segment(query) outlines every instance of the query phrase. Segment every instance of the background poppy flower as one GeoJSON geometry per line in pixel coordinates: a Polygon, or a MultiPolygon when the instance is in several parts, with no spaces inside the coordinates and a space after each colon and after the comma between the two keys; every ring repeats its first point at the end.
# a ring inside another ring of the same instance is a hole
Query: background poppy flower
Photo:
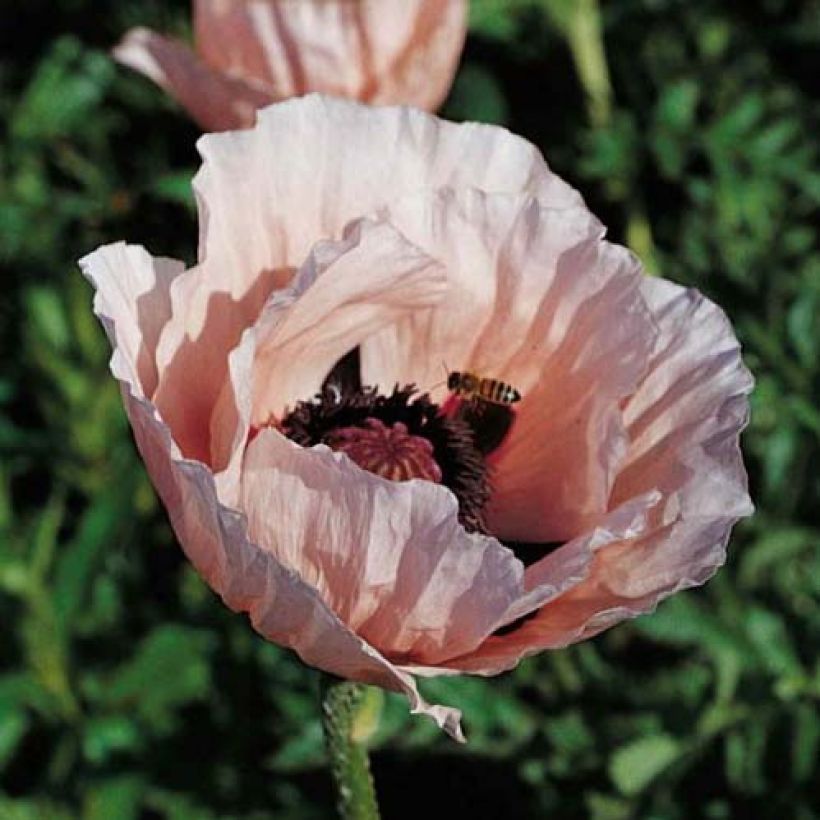
{"type": "Polygon", "coordinates": [[[449,93],[466,36],[467,0],[194,0],[195,54],[185,44],[140,27],[129,32],[113,52],[118,61],[145,74],[175,97],[204,130],[214,131],[252,126],[258,107],[314,91],[358,99],[373,104],[407,104],[434,111],[449,93]]]}

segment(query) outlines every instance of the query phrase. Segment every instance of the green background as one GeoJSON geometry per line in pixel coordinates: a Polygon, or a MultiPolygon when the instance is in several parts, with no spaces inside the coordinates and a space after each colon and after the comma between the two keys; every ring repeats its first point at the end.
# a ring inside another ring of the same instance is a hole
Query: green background
{"type": "MultiPolygon", "coordinates": [[[[538,144],[557,171],[578,187],[617,241],[628,242],[667,277],[702,289],[730,312],[757,380],[745,450],[758,515],[735,530],[727,566],[704,588],[676,596],[650,615],[569,650],[543,654],[502,678],[431,681],[424,686],[428,697],[463,708],[470,744],[459,748],[392,696],[375,745],[374,764],[385,817],[555,818],[818,818],[820,660],[820,259],[816,223],[820,189],[817,79],[820,75],[820,3],[794,0],[611,0],[598,18],[590,0],[474,0],[465,59],[445,115],[504,123],[538,144]]],[[[332,792],[323,762],[314,673],[252,632],[244,619],[227,611],[184,562],[136,454],[107,363],[109,352],[75,261],[99,244],[122,238],[191,262],[197,230],[188,183],[197,165],[195,126],[150,82],[113,64],[106,51],[130,25],[140,24],[188,36],[188,8],[184,1],[4,0],[0,23],[0,623],[0,818],[174,818],[332,818],[332,792]]]]}

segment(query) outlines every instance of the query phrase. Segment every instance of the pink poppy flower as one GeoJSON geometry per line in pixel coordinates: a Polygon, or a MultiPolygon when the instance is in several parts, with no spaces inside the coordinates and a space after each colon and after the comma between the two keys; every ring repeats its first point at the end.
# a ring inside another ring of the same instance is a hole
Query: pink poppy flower
{"type": "Polygon", "coordinates": [[[645,275],[632,253],[603,239],[604,229],[573,189],[552,173],[535,147],[499,127],[445,122],[413,109],[371,107],[315,95],[264,109],[254,130],[204,136],[198,144],[205,163],[194,181],[201,219],[199,263],[191,268],[121,243],[100,248],[80,263],[97,290],[94,304],[114,347],[112,363],[141,454],[185,552],[208,583],[267,639],[295,650],[305,662],[339,676],[407,693],[414,711],[426,713],[458,737],[459,712],[422,701],[413,676],[471,673],[493,676],[534,653],[581,641],[622,620],[651,610],[664,597],[707,580],[722,563],[732,524],[752,512],[739,447],[752,381],[724,312],[697,292],[645,275]],[[444,381],[442,366],[499,381],[522,395],[514,405],[456,396],[444,381]]]}
{"type": "Polygon", "coordinates": [[[374,104],[403,104],[433,111],[443,103],[452,84],[466,35],[468,0],[194,0],[195,54],[185,44],[143,28],[132,29],[113,52],[118,61],[144,74],[174,96],[204,130],[217,131],[248,127],[254,124],[256,110],[270,103],[316,91],[351,98],[374,104]]]}

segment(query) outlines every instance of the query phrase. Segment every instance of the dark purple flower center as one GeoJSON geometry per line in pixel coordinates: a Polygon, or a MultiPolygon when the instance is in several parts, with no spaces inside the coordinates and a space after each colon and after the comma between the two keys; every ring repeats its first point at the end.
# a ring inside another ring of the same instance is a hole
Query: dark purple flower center
{"type": "Polygon", "coordinates": [[[483,512],[491,493],[489,470],[486,460],[487,449],[477,443],[475,430],[465,418],[445,414],[426,394],[419,395],[414,386],[395,387],[390,395],[382,395],[376,388],[346,387],[335,381],[328,384],[312,400],[299,402],[283,419],[280,426],[285,435],[303,446],[326,445],[337,451],[345,452],[360,467],[388,479],[403,481],[416,478],[443,484],[451,489],[458,499],[460,522],[470,531],[487,532],[483,512]]]}

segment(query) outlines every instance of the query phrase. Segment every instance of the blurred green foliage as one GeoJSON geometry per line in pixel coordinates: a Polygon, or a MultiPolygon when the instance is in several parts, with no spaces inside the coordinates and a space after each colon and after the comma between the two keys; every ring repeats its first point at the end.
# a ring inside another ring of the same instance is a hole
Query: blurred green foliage
{"type": "MultiPolygon", "coordinates": [[[[631,242],[670,278],[697,286],[725,306],[735,322],[759,384],[745,443],[758,515],[735,532],[728,565],[705,589],[679,595],[648,616],[585,644],[532,659],[502,679],[432,680],[426,694],[464,709],[470,745],[458,749],[426,722],[409,717],[404,701],[390,697],[376,741],[375,768],[386,818],[437,812],[456,816],[621,819],[817,817],[820,768],[820,263],[816,221],[820,192],[817,79],[820,74],[820,4],[815,0],[610,0],[598,18],[591,0],[474,0],[465,61],[445,114],[504,123],[538,143],[555,169],[579,187],[618,240],[631,242]]],[[[137,457],[107,365],[108,351],[74,261],[98,244],[125,237],[158,253],[191,259],[197,232],[187,183],[196,164],[195,129],[159,90],[111,63],[106,50],[130,24],[186,32],[186,2],[34,1],[1,11],[0,31],[14,38],[0,50],[0,351],[0,817],[12,820],[142,818],[332,818],[330,783],[324,771],[314,675],[228,612],[183,561],[137,457]]]]}

